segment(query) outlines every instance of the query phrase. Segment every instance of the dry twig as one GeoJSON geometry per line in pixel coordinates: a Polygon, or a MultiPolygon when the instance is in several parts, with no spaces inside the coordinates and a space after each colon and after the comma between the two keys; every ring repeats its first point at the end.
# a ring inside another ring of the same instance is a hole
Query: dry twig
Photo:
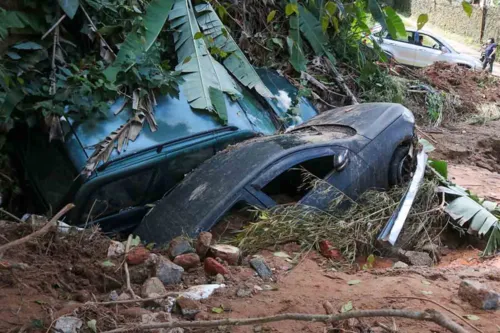
{"type": "Polygon", "coordinates": [[[199,321],[180,321],[159,323],[141,324],[137,324],[119,328],[104,332],[105,333],[118,333],[150,330],[162,328],[171,328],[180,327],[185,328],[189,327],[194,328],[203,328],[223,326],[244,326],[274,322],[289,320],[313,322],[333,322],[353,318],[376,317],[396,317],[407,318],[416,320],[433,322],[442,327],[454,333],[468,333],[468,331],[436,310],[430,309],[423,311],[416,311],[393,309],[377,309],[375,310],[367,310],[353,311],[332,315],[328,315],[289,313],[257,318],[237,318],[233,319],[229,318],[217,320],[199,321]]]}
{"type": "Polygon", "coordinates": [[[89,302],[85,304],[96,305],[110,305],[123,304],[138,303],[151,301],[165,298],[170,297],[175,297],[179,295],[179,293],[177,292],[172,292],[159,296],[153,297],[140,299],[122,300],[115,301],[99,302],[89,302]]]}
{"type": "Polygon", "coordinates": [[[134,292],[132,288],[131,289],[130,274],[128,268],[128,264],[126,260],[126,258],[130,249],[130,246],[133,235],[131,233],[128,237],[125,251],[125,255],[124,268],[126,276],[126,286],[128,291],[133,299],[137,298],[136,297],[134,292]]]}
{"type": "Polygon", "coordinates": [[[0,208],[0,212],[10,217],[18,222],[23,223],[25,222],[23,221],[16,216],[11,213],[7,211],[2,208],[0,208]]]}
{"type": "Polygon", "coordinates": [[[27,236],[24,237],[11,242],[0,246],[0,254],[4,253],[7,250],[14,247],[25,243],[33,239],[43,235],[47,233],[52,227],[56,227],[58,219],[60,218],[75,206],[71,203],[62,208],[50,221],[46,223],[43,227],[27,236]]]}

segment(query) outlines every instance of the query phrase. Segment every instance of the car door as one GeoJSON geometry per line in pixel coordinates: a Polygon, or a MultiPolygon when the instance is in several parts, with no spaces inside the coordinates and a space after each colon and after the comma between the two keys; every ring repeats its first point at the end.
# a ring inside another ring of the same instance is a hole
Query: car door
{"type": "Polygon", "coordinates": [[[435,38],[423,33],[419,33],[422,38],[422,44],[417,47],[415,62],[415,66],[422,67],[431,65],[435,62],[440,61],[446,61],[445,53],[442,50],[443,45],[437,40],[435,38]]]}
{"type": "Polygon", "coordinates": [[[398,36],[395,40],[388,34],[383,39],[381,46],[386,52],[390,53],[393,58],[399,63],[412,66],[415,60],[417,47],[413,42],[413,37],[414,33],[411,31],[407,31],[407,33],[404,37],[398,36]]]}

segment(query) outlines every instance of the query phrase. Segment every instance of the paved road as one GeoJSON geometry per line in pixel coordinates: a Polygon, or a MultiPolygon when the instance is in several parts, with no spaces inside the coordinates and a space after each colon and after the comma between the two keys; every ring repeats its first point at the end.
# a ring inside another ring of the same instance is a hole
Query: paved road
{"type": "MultiPolygon", "coordinates": [[[[447,32],[439,28],[427,23],[423,29],[445,40],[457,51],[461,53],[470,55],[480,59],[480,46],[472,46],[463,42],[464,38],[458,35],[447,32]]],[[[412,18],[403,18],[404,23],[407,27],[416,28],[416,20],[412,18]]],[[[500,63],[496,62],[494,66],[493,74],[496,76],[500,76],[500,63]]]]}

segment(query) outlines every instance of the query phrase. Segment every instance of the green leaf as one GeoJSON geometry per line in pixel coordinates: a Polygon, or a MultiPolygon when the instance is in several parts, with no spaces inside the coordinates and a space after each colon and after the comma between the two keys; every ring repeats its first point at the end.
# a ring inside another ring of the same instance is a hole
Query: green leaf
{"type": "Polygon", "coordinates": [[[223,92],[213,87],[209,87],[209,93],[212,104],[217,114],[223,125],[227,124],[228,118],[226,104],[223,92]]]}
{"type": "Polygon", "coordinates": [[[469,320],[474,321],[476,321],[481,320],[479,319],[481,318],[476,315],[468,314],[470,315],[467,315],[463,316],[469,320]]]}
{"type": "Polygon", "coordinates": [[[198,32],[194,35],[194,39],[196,40],[204,37],[204,34],[202,32],[198,32]]]}
{"type": "Polygon", "coordinates": [[[382,27],[383,29],[388,31],[393,37],[396,36],[397,33],[394,26],[392,26],[386,22],[386,17],[379,4],[377,0],[368,0],[368,8],[374,20],[378,22],[382,27]]]}
{"type": "Polygon", "coordinates": [[[352,301],[348,301],[346,304],[342,305],[341,312],[342,313],[348,312],[352,310],[353,309],[353,305],[352,301]]]}
{"type": "Polygon", "coordinates": [[[447,162],[440,160],[429,160],[429,165],[443,177],[446,179],[448,178],[448,167],[447,162]]]}
{"type": "Polygon", "coordinates": [[[285,47],[284,46],[282,39],[275,37],[271,39],[272,42],[277,45],[281,48],[285,47]]]}
{"type": "Polygon", "coordinates": [[[0,117],[5,118],[9,118],[12,112],[17,105],[17,104],[23,100],[25,96],[22,90],[20,89],[14,89],[10,91],[9,91],[6,96],[3,102],[0,106],[0,117]]]}
{"type": "Polygon", "coordinates": [[[387,7],[383,8],[387,16],[387,22],[391,24],[395,29],[397,33],[397,35],[401,37],[405,37],[406,35],[406,29],[404,24],[400,16],[396,13],[392,7],[387,6],[387,7]]]}
{"type": "Polygon", "coordinates": [[[45,327],[43,321],[40,319],[35,319],[31,321],[31,324],[33,328],[42,329],[46,328],[45,327]]]}
{"type": "Polygon", "coordinates": [[[272,22],[274,19],[277,11],[276,10],[272,10],[268,15],[266,20],[267,22],[268,23],[272,22]]]}
{"type": "Polygon", "coordinates": [[[17,60],[21,59],[21,57],[18,53],[14,52],[7,52],[6,55],[13,60],[17,60]]]}
{"type": "Polygon", "coordinates": [[[213,313],[220,314],[224,312],[224,309],[221,307],[213,307],[211,310],[213,313]]]}
{"type": "Polygon", "coordinates": [[[78,10],[79,4],[79,0],[58,0],[60,6],[68,17],[72,20],[78,10]]]}
{"type": "Polygon", "coordinates": [[[330,20],[328,16],[327,15],[323,15],[323,17],[321,19],[321,27],[324,34],[328,29],[330,22],[330,20]]]}
{"type": "Polygon", "coordinates": [[[115,264],[109,260],[106,260],[104,261],[100,264],[104,267],[111,267],[115,266],[115,264]]]}
{"type": "Polygon", "coordinates": [[[337,6],[336,3],[332,2],[333,1],[328,1],[325,5],[325,9],[330,16],[333,16],[337,10],[337,6]]]}
{"type": "Polygon", "coordinates": [[[141,241],[140,237],[138,236],[134,236],[131,241],[130,245],[131,247],[135,247],[139,245],[140,245],[141,241]]]}
{"type": "Polygon", "coordinates": [[[346,283],[349,285],[356,285],[361,283],[361,280],[350,280],[346,283]]]}
{"type": "Polygon", "coordinates": [[[273,95],[265,85],[238,45],[228,33],[223,24],[217,16],[210,4],[205,3],[196,6],[196,10],[198,14],[198,22],[203,31],[214,40],[214,44],[228,56],[224,58],[223,64],[228,71],[243,85],[254,90],[262,96],[270,99],[273,95]]]}
{"type": "Polygon", "coordinates": [[[40,50],[44,48],[40,45],[34,42],[30,42],[32,41],[28,42],[25,42],[14,45],[12,48],[20,50],[40,50]]]}
{"type": "Polygon", "coordinates": [[[125,40],[122,44],[115,60],[103,73],[110,82],[114,82],[118,73],[121,71],[128,71],[136,62],[139,56],[148,51],[156,40],[166,21],[175,0],[152,0],[147,7],[146,14],[142,17],[145,31],[145,34],[139,35],[137,31],[133,31],[128,34],[125,40]],[[142,40],[144,37],[145,43],[142,40]]]}
{"type": "Polygon", "coordinates": [[[92,332],[97,333],[97,321],[94,319],[87,321],[87,326],[92,332]]]}
{"type": "MultiPolygon", "coordinates": [[[[184,92],[191,107],[195,109],[204,109],[219,115],[218,111],[214,109],[214,104],[210,95],[210,87],[229,94],[233,96],[240,96],[239,87],[224,67],[213,58],[209,51],[204,39],[195,39],[195,34],[201,32],[190,0],[176,0],[171,12],[169,16],[170,26],[174,31],[175,48],[179,62],[183,61],[186,57],[191,56],[192,60],[186,63],[181,63],[177,65],[176,70],[182,73],[182,77],[184,80],[184,92]]],[[[201,20],[201,16],[205,16],[205,20],[208,20],[207,24],[212,24],[212,20],[221,24],[217,30],[217,35],[225,39],[222,34],[221,28],[224,28],[217,15],[210,5],[210,12],[213,16],[208,17],[204,15],[200,15],[200,27],[204,26],[201,20]]],[[[206,36],[214,39],[214,47],[211,48],[216,50],[219,46],[214,35],[207,31],[206,36]]],[[[205,3],[202,8],[206,8],[205,3]]]]}
{"type": "MultiPolygon", "coordinates": [[[[303,6],[299,6],[299,13],[300,29],[305,38],[311,46],[313,50],[317,56],[326,56],[334,65],[336,61],[332,53],[328,50],[326,46],[328,42],[327,36],[323,33],[323,29],[315,16],[305,8],[303,6]]],[[[337,20],[335,17],[333,19],[337,20]]]]}
{"type": "Polygon", "coordinates": [[[424,152],[429,153],[435,150],[435,147],[428,141],[425,139],[421,138],[420,137],[419,142],[423,147],[424,152]]]}
{"type": "Polygon", "coordinates": [[[290,16],[295,13],[295,14],[299,15],[298,6],[296,1],[292,0],[291,2],[286,5],[285,9],[285,13],[287,17],[290,16]]]}
{"type": "Polygon", "coordinates": [[[468,2],[464,0],[462,2],[463,11],[464,10],[468,17],[471,17],[473,10],[473,9],[472,5],[468,2]]]}
{"type": "Polygon", "coordinates": [[[428,21],[429,19],[428,14],[421,14],[418,16],[417,23],[417,30],[421,30],[425,25],[428,21]]]}
{"type": "Polygon", "coordinates": [[[367,258],[367,262],[369,266],[373,267],[373,265],[375,261],[375,256],[372,254],[370,254],[367,258]]]}

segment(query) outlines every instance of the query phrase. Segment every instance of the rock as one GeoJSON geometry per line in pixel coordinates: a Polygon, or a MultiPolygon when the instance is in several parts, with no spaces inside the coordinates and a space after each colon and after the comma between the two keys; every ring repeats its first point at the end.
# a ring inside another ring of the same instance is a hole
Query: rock
{"type": "Polygon", "coordinates": [[[409,265],[401,261],[397,261],[399,262],[394,263],[392,267],[397,269],[401,268],[405,268],[409,267],[409,265]]]}
{"type": "Polygon", "coordinates": [[[125,247],[123,243],[116,241],[111,241],[111,242],[108,248],[107,257],[112,258],[116,258],[122,256],[125,252],[125,247]]]}
{"type": "Polygon", "coordinates": [[[161,256],[160,257],[156,266],[156,270],[155,275],[166,285],[171,285],[180,283],[184,269],[181,267],[175,264],[166,258],[161,256]]]}
{"type": "Polygon", "coordinates": [[[119,296],[116,290],[112,290],[108,297],[108,299],[111,301],[117,301],[119,297],[119,296]]]}
{"type": "Polygon", "coordinates": [[[248,297],[252,295],[252,290],[250,289],[240,288],[239,290],[238,288],[236,295],[239,297],[248,297]]]}
{"type": "Polygon", "coordinates": [[[82,327],[83,323],[84,322],[80,319],[76,317],[70,316],[65,316],[57,319],[56,323],[54,325],[54,330],[59,333],[78,333],[78,330],[82,327]]]}
{"type": "Polygon", "coordinates": [[[131,318],[141,318],[143,314],[144,315],[151,314],[151,311],[148,310],[140,307],[130,307],[132,308],[128,308],[120,309],[120,315],[131,318]]]}
{"type": "Polygon", "coordinates": [[[179,297],[176,303],[182,315],[188,319],[194,319],[195,315],[201,311],[201,310],[199,306],[194,300],[184,297],[179,297]]]}
{"type": "Polygon", "coordinates": [[[131,298],[130,294],[127,292],[122,292],[118,297],[117,301],[118,300],[120,301],[125,300],[130,300],[131,298]]]}
{"type": "Polygon", "coordinates": [[[169,246],[167,252],[169,256],[172,260],[179,255],[188,253],[192,253],[195,252],[190,243],[186,238],[182,237],[175,237],[169,244],[169,246]]]}
{"type": "Polygon", "coordinates": [[[255,285],[254,288],[254,290],[259,291],[263,291],[263,288],[257,285],[255,285]]]}
{"type": "Polygon", "coordinates": [[[467,301],[472,305],[480,309],[487,310],[497,310],[500,306],[500,294],[492,290],[485,285],[479,282],[470,280],[463,280],[460,284],[458,292],[459,297],[467,301]]]}
{"type": "Polygon", "coordinates": [[[199,285],[190,287],[179,295],[180,296],[194,300],[198,300],[205,299],[211,296],[214,292],[216,290],[220,288],[224,288],[226,286],[223,284],[207,284],[205,285],[199,285]]]}
{"type": "Polygon", "coordinates": [[[433,262],[432,258],[430,257],[428,253],[424,252],[410,251],[398,250],[398,254],[402,261],[414,266],[432,266],[433,262]]]}
{"type": "Polygon", "coordinates": [[[229,274],[229,270],[220,263],[218,262],[213,258],[210,258],[210,257],[205,259],[204,264],[204,268],[205,272],[209,275],[215,275],[220,274],[224,275],[229,274]]]}
{"type": "Polygon", "coordinates": [[[167,293],[167,292],[162,282],[159,278],[155,277],[153,277],[147,280],[146,280],[141,289],[141,297],[145,298],[149,298],[152,297],[151,294],[163,295],[167,293]]]}
{"type": "Polygon", "coordinates": [[[336,260],[340,260],[344,257],[342,257],[342,253],[332,245],[330,241],[326,240],[322,240],[319,244],[321,254],[325,257],[328,258],[336,260]]]}
{"type": "Polygon", "coordinates": [[[219,273],[219,274],[216,275],[214,282],[217,284],[221,284],[225,282],[225,279],[223,275],[219,273]]]}
{"type": "Polygon", "coordinates": [[[152,268],[149,266],[145,264],[140,264],[142,265],[134,265],[129,267],[130,278],[132,283],[134,284],[138,284],[142,285],[146,280],[152,276],[153,276],[152,268]]]}
{"type": "Polygon", "coordinates": [[[138,265],[144,263],[149,258],[150,254],[149,250],[142,246],[137,246],[133,248],[132,248],[127,255],[126,259],[128,264],[133,265],[138,265]]]}
{"type": "Polygon", "coordinates": [[[255,270],[262,279],[268,279],[272,277],[272,272],[271,270],[263,258],[257,257],[250,260],[250,264],[255,270]]]}
{"type": "Polygon", "coordinates": [[[241,252],[240,249],[234,246],[222,244],[217,244],[219,245],[214,245],[210,247],[210,253],[215,257],[227,262],[230,265],[237,265],[239,261],[241,252]]]}
{"type": "Polygon", "coordinates": [[[200,263],[200,257],[195,253],[186,253],[188,254],[183,254],[176,257],[175,258],[173,262],[178,265],[184,268],[185,269],[193,268],[199,265],[200,263]]]}
{"type": "Polygon", "coordinates": [[[205,258],[206,255],[208,250],[209,250],[212,239],[212,234],[209,232],[200,232],[196,244],[196,252],[200,257],[201,258],[205,258]]]}

